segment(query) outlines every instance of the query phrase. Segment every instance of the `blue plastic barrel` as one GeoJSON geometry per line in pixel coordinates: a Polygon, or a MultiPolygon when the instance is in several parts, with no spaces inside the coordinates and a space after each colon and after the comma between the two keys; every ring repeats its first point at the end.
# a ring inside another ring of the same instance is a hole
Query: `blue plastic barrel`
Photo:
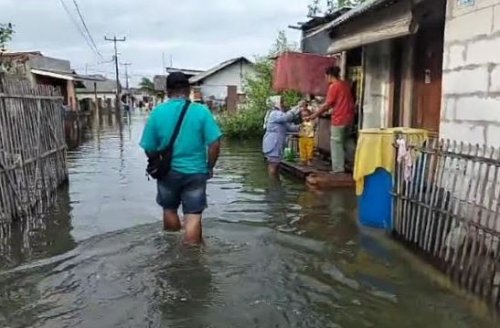
{"type": "Polygon", "coordinates": [[[359,197],[358,201],[359,219],[362,225],[375,228],[390,230],[392,229],[392,199],[391,192],[393,183],[391,174],[384,169],[378,168],[374,173],[364,178],[364,187],[362,195],[359,197]]]}

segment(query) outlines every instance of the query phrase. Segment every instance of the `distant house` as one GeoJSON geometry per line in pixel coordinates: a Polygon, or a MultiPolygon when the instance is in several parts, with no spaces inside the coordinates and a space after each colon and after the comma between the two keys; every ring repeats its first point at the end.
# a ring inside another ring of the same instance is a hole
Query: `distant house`
{"type": "Polygon", "coordinates": [[[180,72],[184,73],[188,78],[191,78],[203,72],[202,70],[192,69],[185,69],[181,68],[167,67],[166,69],[167,73],[180,72]]]}
{"type": "Polygon", "coordinates": [[[95,101],[101,100],[104,104],[108,99],[114,100],[116,96],[117,89],[116,80],[107,79],[107,78],[101,75],[90,75],[88,76],[94,78],[97,80],[99,79],[101,81],[83,81],[83,88],[77,88],[77,99],[80,100],[91,98],[95,101]]]}
{"type": "Polygon", "coordinates": [[[154,76],[153,80],[155,88],[155,91],[160,92],[165,92],[166,90],[166,79],[169,73],[176,72],[181,72],[185,74],[188,78],[191,78],[203,72],[202,70],[188,69],[169,67],[167,67],[166,70],[167,74],[163,75],[158,75],[154,76]]]}
{"type": "Polygon", "coordinates": [[[93,80],[94,78],[86,76],[78,75],[71,67],[70,61],[56,58],[46,57],[40,52],[11,52],[3,53],[0,59],[3,68],[9,74],[19,76],[26,78],[34,85],[48,85],[59,88],[64,98],[65,103],[73,110],[77,110],[78,106],[75,89],[80,87],[84,87],[83,81],[93,80]]]}
{"type": "Polygon", "coordinates": [[[198,87],[204,101],[220,101],[224,102],[234,96],[237,101],[238,95],[244,94],[243,87],[244,79],[246,75],[254,73],[254,65],[251,61],[244,57],[239,57],[233,59],[227,60],[208,70],[198,74],[190,78],[190,82],[193,86],[198,87]]]}

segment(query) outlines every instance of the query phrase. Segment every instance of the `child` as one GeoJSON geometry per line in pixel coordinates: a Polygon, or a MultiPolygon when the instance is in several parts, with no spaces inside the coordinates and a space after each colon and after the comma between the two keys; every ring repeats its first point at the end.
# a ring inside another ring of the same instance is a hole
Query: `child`
{"type": "Polygon", "coordinates": [[[310,166],[313,158],[314,152],[314,146],[315,126],[314,122],[307,118],[313,113],[309,109],[305,108],[301,112],[301,116],[303,121],[300,127],[299,136],[299,149],[301,164],[304,165],[310,166]]]}

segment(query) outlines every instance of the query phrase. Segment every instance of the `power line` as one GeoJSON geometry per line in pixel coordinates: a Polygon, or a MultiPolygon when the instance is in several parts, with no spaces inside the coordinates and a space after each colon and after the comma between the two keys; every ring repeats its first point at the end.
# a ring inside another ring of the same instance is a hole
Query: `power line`
{"type": "Polygon", "coordinates": [[[100,53],[92,35],[89,30],[86,23],[81,11],[76,0],[73,0],[73,2],[79,17],[87,34],[89,39],[93,46],[96,52],[100,58],[103,58],[102,54],[100,53]]]}
{"type": "Polygon", "coordinates": [[[73,24],[76,28],[80,34],[84,39],[91,50],[98,56],[99,56],[94,48],[92,44],[89,40],[80,26],[73,16],[71,12],[63,0],[60,0],[60,2],[63,8],[73,24]]]}
{"type": "Polygon", "coordinates": [[[118,57],[117,42],[124,42],[126,41],[126,37],[125,37],[118,39],[116,35],[112,38],[104,37],[105,41],[110,41],[114,43],[114,54],[115,68],[116,84],[117,88],[116,93],[116,106],[117,114],[120,113],[120,108],[119,103],[120,105],[120,101],[119,97],[121,92],[121,88],[119,80],[119,72],[118,57]]]}

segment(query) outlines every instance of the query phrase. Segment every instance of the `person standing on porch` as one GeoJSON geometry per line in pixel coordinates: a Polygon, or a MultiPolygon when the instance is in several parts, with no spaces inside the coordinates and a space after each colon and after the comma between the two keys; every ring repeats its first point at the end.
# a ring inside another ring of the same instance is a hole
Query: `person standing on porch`
{"type": "Polygon", "coordinates": [[[325,71],[326,78],[329,84],[326,100],[324,104],[313,114],[308,119],[313,120],[331,109],[331,132],[330,143],[332,167],[332,173],[345,173],[345,162],[344,141],[347,128],[353,123],[355,114],[355,107],[349,83],[340,79],[340,68],[336,66],[332,66],[325,71]]]}

